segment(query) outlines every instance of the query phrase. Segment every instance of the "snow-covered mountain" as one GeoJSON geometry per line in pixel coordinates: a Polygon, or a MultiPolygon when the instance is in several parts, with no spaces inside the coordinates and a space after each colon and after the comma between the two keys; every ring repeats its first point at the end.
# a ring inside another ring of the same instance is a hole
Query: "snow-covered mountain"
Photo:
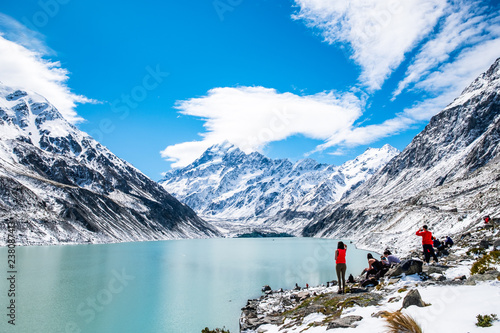
{"type": "MultiPolygon", "coordinates": [[[[180,203],[157,184],[131,165],[113,154],[105,147],[66,121],[58,111],[44,98],[34,93],[13,89],[0,83],[0,221],[15,221],[18,234],[17,244],[44,244],[64,242],[97,242],[147,240],[186,237],[204,237],[218,235],[217,231],[203,221],[188,207],[180,203]]],[[[6,224],[0,222],[0,230],[5,233],[6,224]]],[[[2,237],[1,243],[7,239],[2,237]]]]}
{"type": "Polygon", "coordinates": [[[181,201],[193,208],[199,215],[209,220],[240,222],[232,225],[237,227],[263,225],[267,227],[278,227],[278,231],[295,232],[302,227],[301,223],[282,224],[274,218],[292,209],[308,215],[318,211],[326,205],[338,201],[345,192],[361,184],[398,153],[396,149],[387,145],[379,149],[369,149],[355,159],[339,166],[318,163],[310,158],[293,163],[287,159],[270,159],[257,152],[246,154],[237,147],[225,141],[225,143],[211,147],[206,151],[196,161],[184,168],[169,171],[160,183],[165,189],[181,201]]]}
{"type": "Polygon", "coordinates": [[[305,236],[349,237],[360,240],[360,244],[378,244],[380,249],[386,246],[410,247],[418,244],[418,239],[412,236],[417,227],[426,223],[439,235],[458,232],[480,222],[483,215],[499,216],[500,206],[500,58],[495,63],[475,80],[459,97],[433,118],[423,131],[417,135],[407,148],[370,179],[355,190],[341,203],[326,208],[304,231],[305,236]]]}

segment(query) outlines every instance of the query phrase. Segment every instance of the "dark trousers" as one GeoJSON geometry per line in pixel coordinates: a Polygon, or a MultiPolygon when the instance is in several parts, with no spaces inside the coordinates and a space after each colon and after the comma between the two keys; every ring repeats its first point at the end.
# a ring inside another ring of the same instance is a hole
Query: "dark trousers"
{"type": "Polygon", "coordinates": [[[345,286],[346,282],[345,280],[346,268],[346,264],[344,263],[338,263],[340,264],[336,264],[336,273],[337,273],[339,289],[345,290],[345,286]]]}
{"type": "Polygon", "coordinates": [[[366,272],[366,279],[368,279],[370,275],[376,276],[379,271],[378,269],[374,268],[371,269],[367,271],[366,272]]]}
{"type": "Polygon", "coordinates": [[[431,244],[423,244],[423,251],[425,259],[425,260],[428,264],[430,260],[431,255],[435,261],[438,262],[438,259],[431,244]]]}

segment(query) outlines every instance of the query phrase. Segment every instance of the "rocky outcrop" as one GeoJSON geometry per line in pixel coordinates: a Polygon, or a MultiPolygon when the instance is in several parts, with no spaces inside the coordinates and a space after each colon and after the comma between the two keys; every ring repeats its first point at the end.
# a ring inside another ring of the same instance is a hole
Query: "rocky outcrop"
{"type": "Polygon", "coordinates": [[[464,234],[451,235],[456,244],[449,249],[450,254],[439,258],[439,264],[423,265],[421,260],[415,258],[421,255],[421,251],[411,252],[407,258],[402,258],[402,263],[392,270],[393,274],[387,274],[377,282],[375,287],[362,288],[363,278],[358,276],[347,283],[346,294],[337,294],[338,288],[335,284],[329,281],[326,286],[319,286],[306,289],[273,291],[266,286],[262,291],[266,293],[258,299],[250,300],[242,310],[240,321],[241,332],[259,332],[259,327],[268,324],[275,325],[277,330],[301,331],[310,327],[320,326],[328,329],[356,327],[363,318],[352,314],[350,308],[355,305],[363,307],[376,305],[378,310],[373,312],[371,318],[384,318],[389,312],[379,309],[385,305],[398,303],[398,309],[405,309],[414,305],[418,307],[433,306],[422,299],[419,289],[430,287],[450,287],[476,284],[485,281],[500,279],[500,273],[494,269],[487,270],[482,274],[470,274],[472,262],[476,262],[486,253],[493,251],[493,245],[485,250],[478,247],[482,240],[486,239],[493,243],[500,239],[500,230],[480,227],[469,230],[464,234]],[[465,270],[470,273],[462,275],[465,270]]]}
{"type": "Polygon", "coordinates": [[[416,259],[408,259],[393,267],[386,273],[386,276],[391,277],[400,276],[403,274],[409,275],[414,274],[422,273],[423,261],[416,259]]]}
{"type": "Polygon", "coordinates": [[[355,305],[360,306],[365,306],[376,305],[382,298],[380,295],[369,293],[365,290],[359,293],[355,293],[348,295],[340,295],[335,292],[336,287],[316,287],[305,290],[278,291],[266,292],[260,299],[249,300],[246,306],[242,308],[242,314],[240,318],[240,332],[254,332],[261,326],[267,324],[272,324],[285,328],[300,325],[307,316],[316,313],[321,313],[324,317],[321,322],[315,325],[328,325],[328,329],[343,327],[356,327],[355,322],[361,320],[363,317],[355,316],[342,316],[343,309],[349,308],[355,305]]]}

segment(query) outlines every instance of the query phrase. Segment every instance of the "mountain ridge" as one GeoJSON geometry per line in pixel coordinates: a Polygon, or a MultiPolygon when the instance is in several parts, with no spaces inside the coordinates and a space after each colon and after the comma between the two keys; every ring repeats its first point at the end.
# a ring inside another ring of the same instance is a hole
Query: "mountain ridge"
{"type": "Polygon", "coordinates": [[[0,140],[0,179],[3,185],[0,195],[0,219],[4,221],[15,219],[19,232],[19,244],[41,244],[127,241],[165,239],[184,237],[206,237],[220,235],[217,231],[203,221],[188,207],[180,203],[157,184],[127,162],[114,155],[105,147],[69,123],[64,118],[47,100],[37,94],[0,85],[0,126],[2,133],[0,140]]]}
{"type": "Polygon", "coordinates": [[[346,191],[363,182],[381,166],[399,152],[388,144],[379,149],[368,149],[360,156],[339,166],[319,163],[309,158],[303,159],[294,163],[287,159],[271,159],[257,152],[246,154],[228,141],[208,148],[197,160],[184,168],[171,170],[160,183],[166,190],[191,207],[205,219],[242,222],[236,226],[245,228],[247,223],[255,227],[275,227],[284,232],[296,232],[302,222],[291,225],[282,225],[275,217],[285,213],[293,207],[308,214],[318,210],[320,206],[339,200],[346,191]]]}
{"type": "Polygon", "coordinates": [[[422,132],[418,134],[406,148],[369,180],[356,189],[340,203],[325,208],[303,231],[303,236],[330,237],[350,237],[359,241],[361,246],[373,246],[383,249],[384,245],[390,243],[402,248],[408,248],[415,240],[405,243],[405,239],[401,239],[401,234],[410,234],[422,224],[428,224],[438,235],[446,233],[458,233],[480,222],[482,215],[496,213],[500,207],[498,199],[500,174],[500,57],[492,66],[463,90],[462,94],[439,113],[434,116],[422,132]]]}

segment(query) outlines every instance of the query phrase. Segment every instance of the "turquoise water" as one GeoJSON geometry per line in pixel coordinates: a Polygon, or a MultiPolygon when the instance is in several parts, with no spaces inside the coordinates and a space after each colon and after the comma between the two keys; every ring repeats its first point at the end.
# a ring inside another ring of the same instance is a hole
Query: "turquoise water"
{"type": "MultiPolygon", "coordinates": [[[[4,277],[0,281],[0,304],[1,312],[0,332],[36,332],[47,333],[70,332],[128,332],[132,333],[163,332],[200,332],[206,326],[212,328],[225,326],[233,333],[239,332],[238,318],[247,299],[259,297],[261,286],[268,284],[274,289],[291,288],[297,283],[303,287],[307,282],[311,287],[336,278],[333,256],[337,241],[333,240],[305,238],[279,238],[275,239],[222,239],[184,240],[96,245],[75,245],[32,247],[17,247],[16,302],[16,326],[8,325],[7,308],[10,299],[7,295],[9,284],[7,270],[7,248],[0,248],[0,268],[4,277]]],[[[348,273],[358,274],[366,265],[366,251],[356,250],[351,243],[347,252],[347,263],[348,273]]]]}

